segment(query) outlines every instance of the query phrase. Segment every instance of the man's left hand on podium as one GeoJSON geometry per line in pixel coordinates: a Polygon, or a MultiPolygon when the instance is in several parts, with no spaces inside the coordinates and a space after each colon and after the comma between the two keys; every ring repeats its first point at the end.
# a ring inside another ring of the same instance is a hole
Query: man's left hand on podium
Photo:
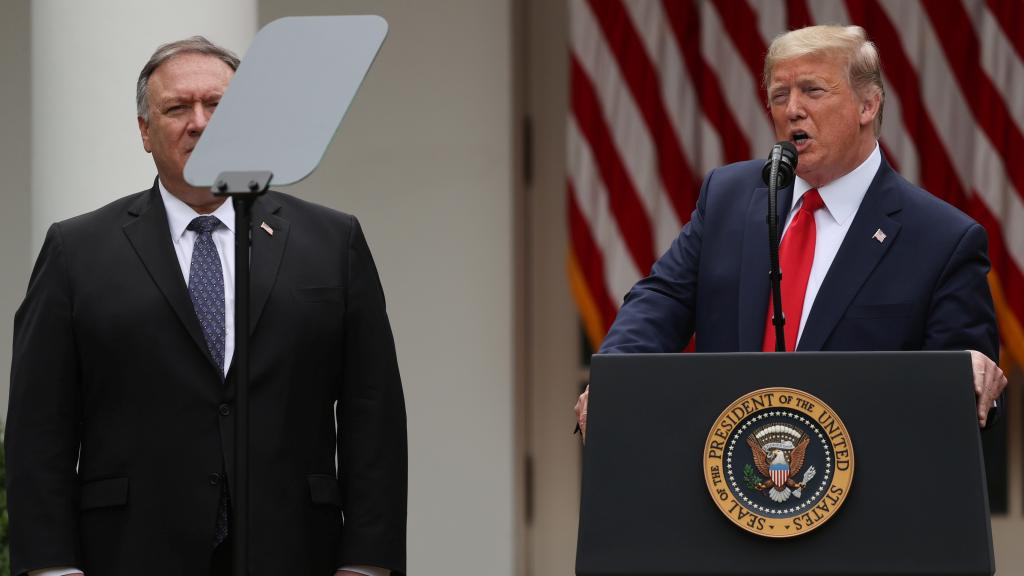
{"type": "Polygon", "coordinates": [[[589,384],[581,395],[580,395],[574,408],[577,420],[577,429],[581,435],[581,439],[584,443],[586,438],[587,416],[587,412],[589,393],[589,384]]]}
{"type": "Polygon", "coordinates": [[[1007,385],[1007,379],[999,366],[984,354],[970,349],[973,372],[973,382],[978,402],[977,407],[979,423],[984,428],[988,423],[988,416],[990,409],[994,407],[1007,385]]]}

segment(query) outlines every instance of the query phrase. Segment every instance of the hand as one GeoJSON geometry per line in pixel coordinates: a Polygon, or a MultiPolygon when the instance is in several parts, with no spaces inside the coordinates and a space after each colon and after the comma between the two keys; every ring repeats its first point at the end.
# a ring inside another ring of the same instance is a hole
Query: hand
{"type": "Polygon", "coordinates": [[[989,410],[993,407],[993,402],[1000,397],[1007,384],[1007,379],[999,366],[985,355],[977,351],[970,350],[972,362],[974,387],[978,400],[977,409],[980,426],[986,427],[989,410]]]}
{"type": "Polygon", "coordinates": [[[574,407],[579,428],[580,428],[582,440],[585,442],[586,436],[587,416],[589,393],[589,384],[583,393],[579,397],[577,402],[574,407]]]}

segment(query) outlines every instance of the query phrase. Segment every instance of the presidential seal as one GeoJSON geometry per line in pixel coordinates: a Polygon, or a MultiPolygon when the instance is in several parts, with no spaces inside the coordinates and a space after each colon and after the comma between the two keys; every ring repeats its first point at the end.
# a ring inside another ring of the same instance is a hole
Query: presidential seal
{"type": "Polygon", "coordinates": [[[842,505],[849,491],[854,469],[854,454],[848,432],[836,413],[817,397],[795,389],[778,387],[758,390],[741,397],[725,409],[715,422],[707,438],[703,458],[706,483],[713,500],[724,515],[738,526],[757,535],[775,538],[793,537],[810,532],[828,521],[842,505]]]}

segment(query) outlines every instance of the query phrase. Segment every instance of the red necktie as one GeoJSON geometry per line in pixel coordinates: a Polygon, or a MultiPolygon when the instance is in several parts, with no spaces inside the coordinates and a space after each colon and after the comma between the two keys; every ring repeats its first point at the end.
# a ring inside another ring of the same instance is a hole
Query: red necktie
{"type": "MultiPolygon", "coordinates": [[[[803,196],[802,205],[791,221],[780,245],[780,268],[782,272],[781,289],[783,311],[786,322],[784,327],[786,350],[791,351],[795,350],[807,285],[815,251],[816,237],[816,227],[813,213],[824,205],[817,189],[809,189],[803,196]]],[[[776,351],[775,329],[772,323],[773,310],[770,298],[763,344],[763,352],[776,351]]]]}

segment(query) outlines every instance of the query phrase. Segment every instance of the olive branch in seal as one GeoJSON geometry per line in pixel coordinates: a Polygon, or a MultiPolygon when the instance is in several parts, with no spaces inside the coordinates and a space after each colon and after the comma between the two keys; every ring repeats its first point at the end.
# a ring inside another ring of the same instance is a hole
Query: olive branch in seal
{"type": "Polygon", "coordinates": [[[744,482],[749,489],[755,490],[759,490],[763,488],[763,485],[766,479],[759,476],[754,470],[753,466],[749,464],[746,464],[743,472],[744,482]]]}

